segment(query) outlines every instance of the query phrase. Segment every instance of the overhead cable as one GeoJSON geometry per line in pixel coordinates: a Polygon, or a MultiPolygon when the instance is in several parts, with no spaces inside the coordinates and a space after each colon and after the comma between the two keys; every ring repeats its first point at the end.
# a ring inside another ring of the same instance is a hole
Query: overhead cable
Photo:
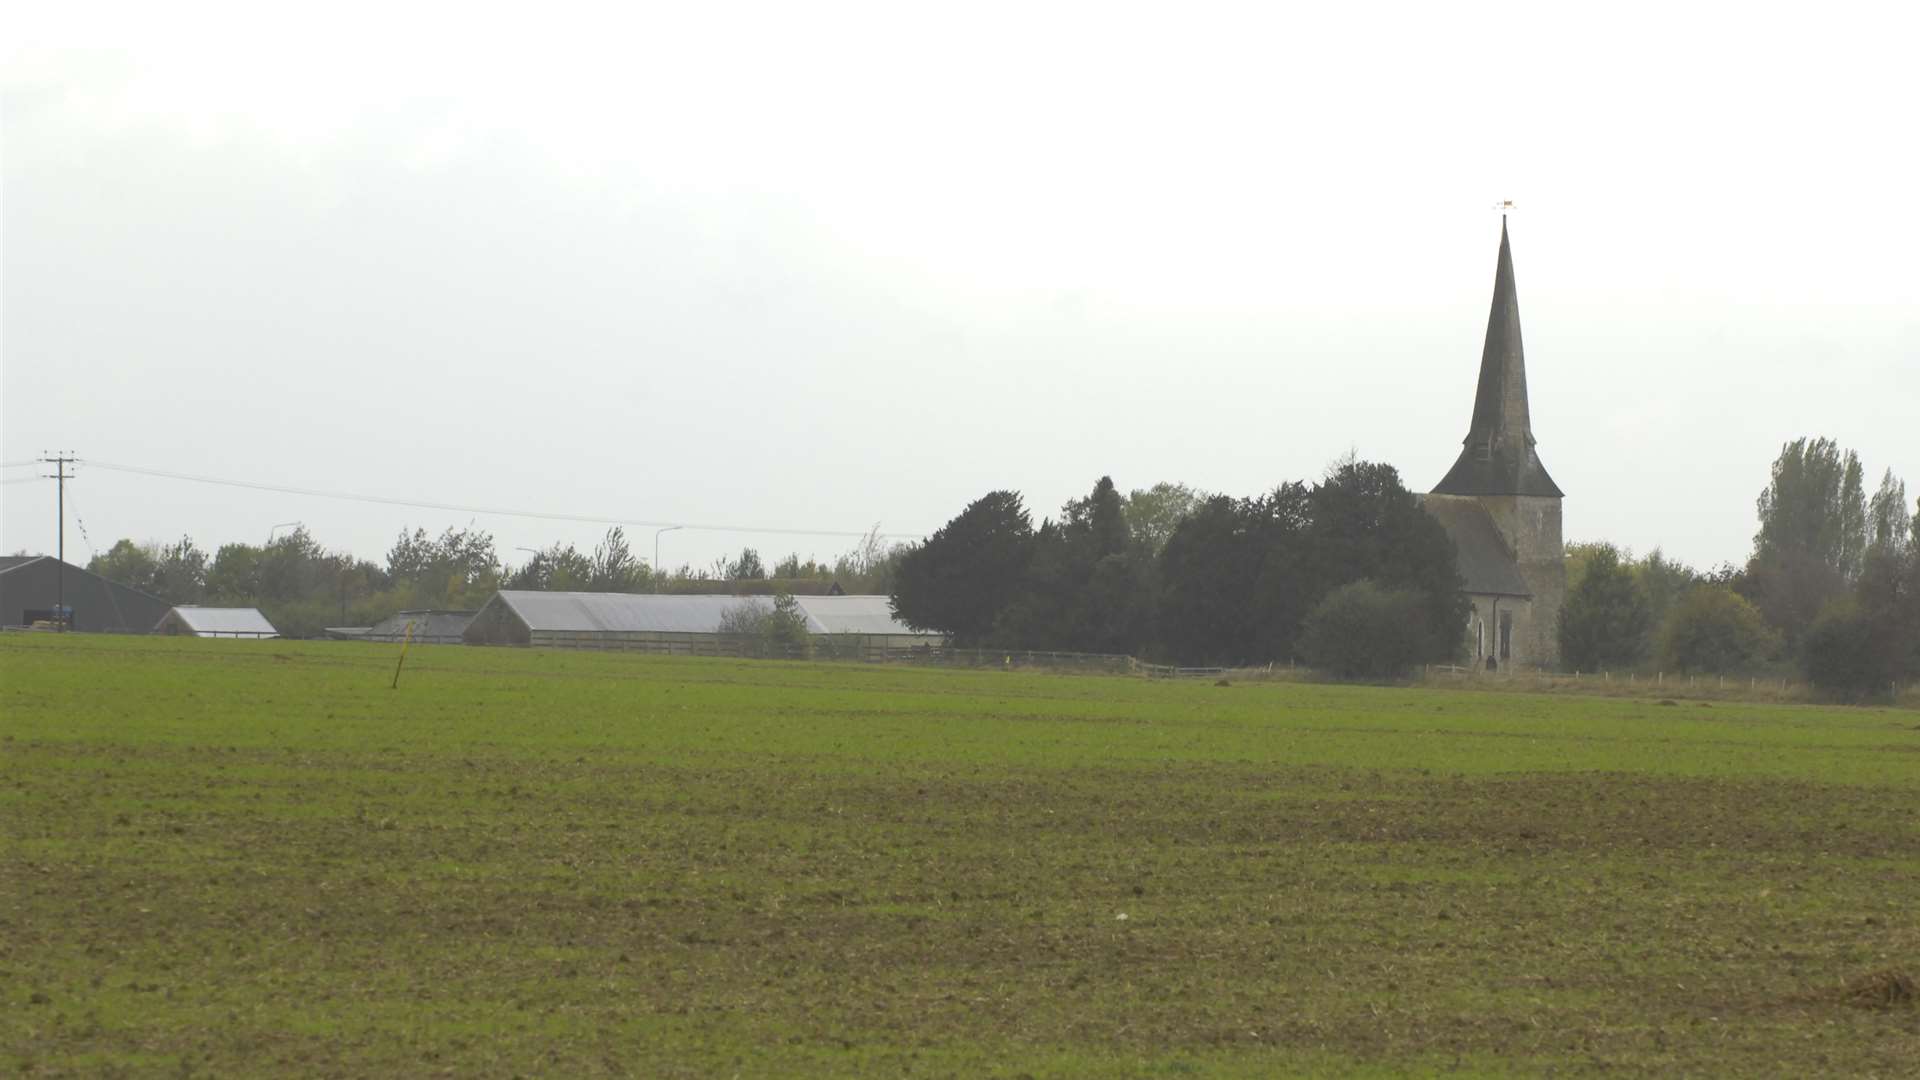
{"type": "MultiPolygon", "coordinates": [[[[91,467],[133,474],[208,484],[340,500],[472,514],[647,528],[675,527],[696,531],[846,538],[864,538],[868,532],[710,524],[656,520],[629,519],[608,515],[585,515],[511,509],[398,498],[213,477],[109,462],[85,457],[80,463],[91,467]]],[[[881,539],[917,539],[924,535],[916,533],[878,533],[881,539]]]]}

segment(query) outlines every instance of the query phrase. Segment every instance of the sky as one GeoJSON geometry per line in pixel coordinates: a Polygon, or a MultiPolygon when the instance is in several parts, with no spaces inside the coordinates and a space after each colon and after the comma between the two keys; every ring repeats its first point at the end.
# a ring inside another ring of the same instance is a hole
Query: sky
{"type": "Polygon", "coordinates": [[[659,526],[662,562],[703,567],[740,548],[832,558],[872,527],[902,539],[932,531],[990,489],[1019,489],[1038,519],[1110,474],[1123,490],[1169,480],[1239,496],[1310,478],[1351,449],[1426,491],[1453,463],[1469,423],[1505,199],[1517,204],[1510,222],[1538,453],[1566,497],[1566,537],[1656,548],[1703,568],[1747,556],[1770,463],[1788,439],[1825,435],[1920,489],[1920,214],[1912,5],[891,4],[15,5],[0,28],[0,550],[52,550],[56,493],[31,460],[57,449],[82,459],[67,487],[68,557],[77,563],[121,538],[257,543],[299,521],[324,545],[380,561],[402,528],[481,527],[510,563],[556,540],[588,547],[615,521],[649,560],[659,526]],[[265,488],[348,493],[442,508],[346,500],[265,488]]]}

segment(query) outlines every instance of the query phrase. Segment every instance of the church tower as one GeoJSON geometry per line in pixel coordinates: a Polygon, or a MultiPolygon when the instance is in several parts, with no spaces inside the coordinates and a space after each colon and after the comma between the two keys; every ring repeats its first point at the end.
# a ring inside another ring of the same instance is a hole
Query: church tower
{"type": "Polygon", "coordinates": [[[1467,633],[1468,654],[1480,665],[1492,657],[1498,667],[1554,668],[1558,659],[1557,624],[1566,589],[1562,527],[1562,493],[1541,464],[1531,428],[1524,355],[1510,244],[1504,215],[1493,294],[1470,428],[1456,463],[1422,503],[1446,525],[1460,551],[1461,572],[1474,607],[1467,633]]]}

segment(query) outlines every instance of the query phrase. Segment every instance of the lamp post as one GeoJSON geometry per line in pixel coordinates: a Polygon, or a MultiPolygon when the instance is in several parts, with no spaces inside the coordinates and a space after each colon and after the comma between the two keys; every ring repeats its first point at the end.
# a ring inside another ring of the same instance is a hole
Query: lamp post
{"type": "Polygon", "coordinates": [[[300,527],[303,523],[299,521],[291,521],[287,522],[274,524],[271,528],[265,546],[270,546],[273,541],[274,534],[279,529],[285,527],[300,527]]]}
{"type": "MultiPolygon", "coordinates": [[[[538,550],[523,546],[516,545],[513,549],[516,550],[526,552],[533,556],[528,565],[531,567],[539,561],[541,553],[538,550]]],[[[545,588],[546,583],[542,582],[541,588],[545,588]]]]}
{"type": "Polygon", "coordinates": [[[659,552],[660,537],[665,533],[681,529],[685,526],[677,525],[661,528],[656,531],[653,567],[652,566],[653,592],[658,594],[661,573],[660,569],[659,552]]]}

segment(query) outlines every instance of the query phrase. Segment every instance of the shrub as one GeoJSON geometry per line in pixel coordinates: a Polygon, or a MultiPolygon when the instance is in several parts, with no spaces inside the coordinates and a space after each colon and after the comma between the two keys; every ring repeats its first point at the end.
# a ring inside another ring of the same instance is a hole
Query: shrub
{"type": "Polygon", "coordinates": [[[1649,604],[1631,569],[1621,563],[1618,551],[1610,544],[1591,545],[1583,574],[1569,594],[1559,616],[1558,637],[1563,665],[1584,671],[1631,667],[1642,659],[1651,622],[1649,604]]]}
{"type": "Polygon", "coordinates": [[[1426,598],[1415,590],[1387,590],[1365,579],[1336,588],[1311,610],[1302,626],[1301,655],[1311,666],[1341,678],[1390,678],[1404,673],[1418,661],[1426,644],[1426,598]]]}
{"type": "Polygon", "coordinates": [[[775,596],[771,605],[760,598],[749,598],[723,612],[718,629],[719,637],[744,657],[805,658],[808,653],[809,639],[805,617],[792,595],[782,593],[775,596]]]}
{"type": "Polygon", "coordinates": [[[1661,629],[1659,656],[1663,669],[1680,673],[1699,672],[1724,673],[1750,669],[1779,648],[1778,639],[1752,604],[1725,586],[1702,586],[1692,590],[1676,604],[1661,629]]]}
{"type": "Polygon", "coordinates": [[[1802,667],[1810,683],[1823,692],[1842,699],[1855,700],[1888,689],[1898,673],[1896,643],[1880,631],[1869,614],[1853,601],[1828,604],[1810,626],[1802,645],[1802,667]]]}

